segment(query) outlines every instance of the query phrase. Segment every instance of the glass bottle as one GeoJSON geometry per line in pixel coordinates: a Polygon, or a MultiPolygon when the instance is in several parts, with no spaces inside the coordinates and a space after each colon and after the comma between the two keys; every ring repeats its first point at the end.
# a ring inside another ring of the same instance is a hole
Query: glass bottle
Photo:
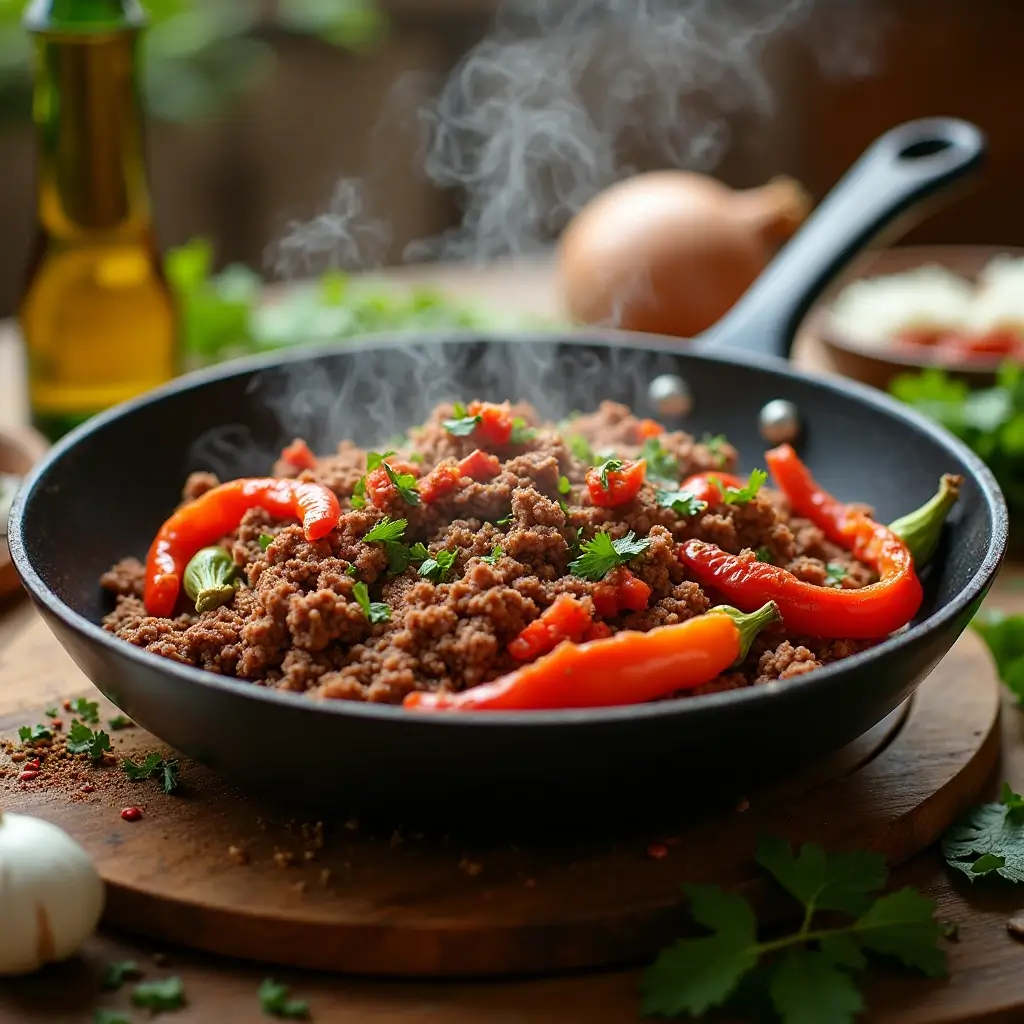
{"type": "Polygon", "coordinates": [[[175,373],[175,315],[171,295],[163,276],[152,227],[137,76],[138,37],[146,19],[136,0],[33,0],[25,14],[25,26],[34,36],[36,68],[33,114],[37,132],[37,203],[34,245],[18,316],[27,349],[31,416],[36,428],[53,440],[97,412],[169,380],[175,373]]]}

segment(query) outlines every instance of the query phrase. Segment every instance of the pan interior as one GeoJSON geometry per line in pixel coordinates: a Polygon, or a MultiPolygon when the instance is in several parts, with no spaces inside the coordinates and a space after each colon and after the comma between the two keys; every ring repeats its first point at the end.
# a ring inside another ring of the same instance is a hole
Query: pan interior
{"type": "Polygon", "coordinates": [[[999,497],[984,468],[957,442],[912,414],[903,414],[859,385],[805,378],[780,363],[702,356],[646,341],[643,348],[619,337],[363,344],[228,366],[183,380],[118,412],[105,415],[59,445],[33,478],[24,496],[22,538],[26,558],[47,588],[74,611],[97,623],[110,606],[97,577],[122,556],[143,557],[157,527],[179,500],[184,477],[192,470],[211,470],[223,478],[267,474],[282,445],[301,435],[315,451],[330,452],[342,438],[383,450],[394,435],[423,420],[432,407],[441,400],[526,400],[544,417],[557,420],[609,398],[697,436],[724,433],[740,451],[742,472],[761,465],[766,444],[758,433],[758,411],[777,397],[794,402],[804,424],[799,449],[822,484],[842,499],[867,502],[887,522],[927,501],[943,472],[963,473],[967,481],[929,578],[923,618],[954,599],[981,568],[1005,524],[998,524],[999,497]],[[684,378],[694,398],[691,414],[673,422],[647,401],[650,380],[669,372],[684,378]]]}

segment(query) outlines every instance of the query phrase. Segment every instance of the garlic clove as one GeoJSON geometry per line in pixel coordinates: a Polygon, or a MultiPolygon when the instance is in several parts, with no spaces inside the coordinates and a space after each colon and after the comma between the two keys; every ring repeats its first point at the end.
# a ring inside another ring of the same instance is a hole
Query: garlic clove
{"type": "Polygon", "coordinates": [[[0,816],[0,975],[13,975],[33,972],[47,963],[61,961],[75,954],[96,928],[105,903],[104,884],[85,850],[59,827],[41,819],[3,812],[0,816]]]}

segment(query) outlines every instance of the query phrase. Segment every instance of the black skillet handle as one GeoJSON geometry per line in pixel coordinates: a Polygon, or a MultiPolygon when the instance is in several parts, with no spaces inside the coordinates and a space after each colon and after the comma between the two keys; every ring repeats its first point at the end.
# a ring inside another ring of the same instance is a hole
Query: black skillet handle
{"type": "Polygon", "coordinates": [[[983,132],[968,122],[946,118],[932,118],[909,122],[891,130],[876,140],[811,214],[807,221],[729,312],[716,325],[693,341],[701,347],[733,348],[786,358],[801,320],[836,275],[886,227],[902,233],[921,218],[907,217],[920,203],[981,166],[987,149],[983,132]]]}

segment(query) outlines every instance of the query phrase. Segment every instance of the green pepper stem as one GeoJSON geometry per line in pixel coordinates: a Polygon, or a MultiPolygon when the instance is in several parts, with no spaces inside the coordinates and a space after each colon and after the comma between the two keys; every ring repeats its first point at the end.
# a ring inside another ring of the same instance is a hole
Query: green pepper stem
{"type": "Polygon", "coordinates": [[[958,499],[963,477],[945,473],[941,479],[938,492],[923,506],[891,523],[889,529],[903,540],[911,552],[916,566],[920,568],[929,562],[937,550],[943,525],[951,509],[958,499]]]}
{"type": "Polygon", "coordinates": [[[725,605],[715,607],[709,612],[725,614],[732,618],[740,634],[740,651],[733,667],[740,665],[746,658],[753,641],[760,632],[771,623],[781,621],[782,617],[778,607],[774,601],[769,601],[756,611],[749,613],[744,613],[734,607],[725,605]]]}
{"type": "Polygon", "coordinates": [[[202,549],[194,555],[186,567],[183,580],[185,590],[188,597],[195,602],[196,611],[200,613],[213,610],[229,602],[235,593],[237,568],[227,551],[220,547],[214,546],[202,549]]]}

